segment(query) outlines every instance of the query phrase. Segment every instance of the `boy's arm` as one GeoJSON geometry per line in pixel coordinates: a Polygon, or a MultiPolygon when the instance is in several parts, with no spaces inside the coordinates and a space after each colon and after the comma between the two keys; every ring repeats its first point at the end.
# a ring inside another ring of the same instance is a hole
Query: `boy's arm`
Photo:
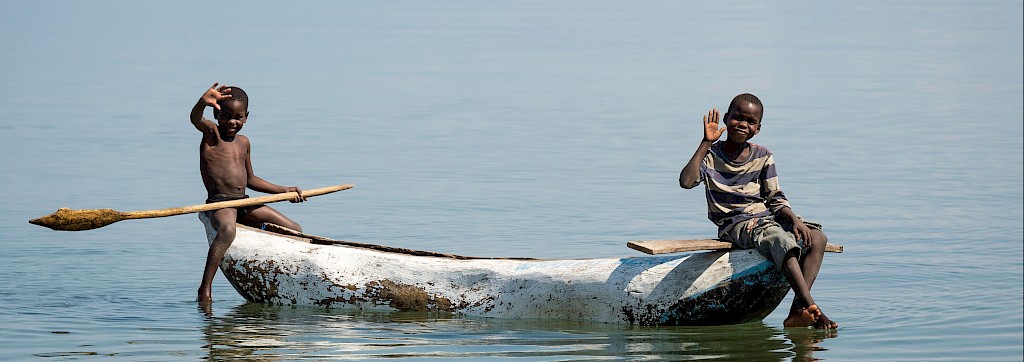
{"type": "Polygon", "coordinates": [[[279,186],[263,179],[255,175],[253,169],[250,156],[250,145],[246,137],[240,135],[236,137],[244,139],[246,143],[246,152],[245,163],[247,174],[247,187],[255,191],[272,194],[290,192],[295,192],[299,195],[294,199],[290,202],[302,202],[306,200],[302,193],[300,188],[293,186],[279,186]]]}
{"type": "Polygon", "coordinates": [[[205,108],[209,106],[214,108],[215,112],[221,110],[217,102],[223,99],[231,99],[230,88],[226,86],[222,86],[218,87],[219,83],[214,83],[201,97],[193,108],[190,114],[190,122],[200,131],[206,133],[211,131],[217,126],[211,121],[204,119],[203,115],[205,108]]]}
{"type": "Polygon", "coordinates": [[[792,232],[796,239],[803,242],[807,247],[811,247],[811,239],[810,230],[792,209],[792,207],[779,186],[777,172],[774,171],[775,164],[773,155],[769,155],[764,169],[762,169],[761,190],[762,195],[766,200],[767,205],[774,214],[776,218],[783,221],[788,220],[793,226],[792,232]],[[773,173],[774,177],[769,178],[766,176],[773,173]]]}
{"type": "Polygon", "coordinates": [[[704,137],[694,154],[682,170],[679,177],[679,183],[682,188],[689,189],[697,186],[700,182],[700,169],[701,163],[713,143],[719,139],[725,129],[719,129],[719,112],[713,108],[703,117],[704,129],[704,137]]]}
{"type": "Polygon", "coordinates": [[[703,159],[711,147],[712,141],[702,140],[692,157],[682,170],[679,177],[679,183],[680,187],[687,189],[693,188],[700,184],[700,168],[703,159]]]}

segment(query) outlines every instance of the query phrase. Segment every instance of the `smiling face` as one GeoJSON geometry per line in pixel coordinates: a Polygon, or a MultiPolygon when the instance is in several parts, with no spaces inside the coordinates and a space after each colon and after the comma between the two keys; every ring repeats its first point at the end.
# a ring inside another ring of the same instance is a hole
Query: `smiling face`
{"type": "Polygon", "coordinates": [[[228,100],[220,103],[221,111],[215,111],[221,136],[227,138],[233,138],[241,130],[247,119],[248,113],[247,108],[243,102],[235,100],[228,100]]]}
{"type": "Polygon", "coordinates": [[[728,141],[736,143],[745,143],[759,132],[763,113],[763,108],[759,105],[749,101],[743,100],[736,100],[730,106],[729,111],[725,114],[724,119],[728,135],[728,141]]]}

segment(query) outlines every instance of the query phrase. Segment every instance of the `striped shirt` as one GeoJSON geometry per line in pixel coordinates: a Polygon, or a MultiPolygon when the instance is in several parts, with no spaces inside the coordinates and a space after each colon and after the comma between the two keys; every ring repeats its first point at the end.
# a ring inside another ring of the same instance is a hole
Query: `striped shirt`
{"type": "Polygon", "coordinates": [[[775,163],[771,151],[764,147],[748,142],[750,149],[750,158],[732,163],[722,149],[723,142],[717,142],[711,146],[701,165],[701,180],[705,184],[708,207],[708,218],[719,227],[719,236],[725,235],[733,225],[745,220],[772,215],[785,207],[791,206],[779,186],[775,163]]]}

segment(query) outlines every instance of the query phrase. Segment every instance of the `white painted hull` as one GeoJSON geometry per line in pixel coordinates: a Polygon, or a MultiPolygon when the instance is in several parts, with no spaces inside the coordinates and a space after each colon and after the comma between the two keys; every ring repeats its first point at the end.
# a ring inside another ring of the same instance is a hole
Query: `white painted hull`
{"type": "MultiPolygon", "coordinates": [[[[266,232],[238,225],[236,236],[221,265],[221,270],[238,292],[249,301],[288,305],[307,305],[364,310],[391,310],[436,311],[475,316],[509,318],[557,319],[645,325],[699,325],[730,324],[761,320],[777,307],[788,291],[788,284],[770,261],[751,250],[721,251],[661,256],[560,260],[535,260],[420,256],[341,245],[319,245],[305,239],[266,232]]],[[[199,213],[211,242],[216,233],[205,216],[199,213]]]]}

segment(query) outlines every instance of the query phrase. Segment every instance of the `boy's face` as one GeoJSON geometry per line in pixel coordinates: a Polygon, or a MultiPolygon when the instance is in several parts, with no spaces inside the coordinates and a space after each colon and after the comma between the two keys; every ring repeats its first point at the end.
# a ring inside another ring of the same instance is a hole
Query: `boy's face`
{"type": "Polygon", "coordinates": [[[729,141],[737,143],[742,143],[746,142],[759,132],[763,112],[762,108],[753,103],[744,101],[740,101],[729,109],[724,118],[727,130],[729,141]]]}
{"type": "Polygon", "coordinates": [[[222,103],[220,111],[215,111],[218,122],[221,135],[225,137],[234,137],[241,129],[247,119],[248,113],[246,108],[241,101],[228,101],[222,103]]]}

